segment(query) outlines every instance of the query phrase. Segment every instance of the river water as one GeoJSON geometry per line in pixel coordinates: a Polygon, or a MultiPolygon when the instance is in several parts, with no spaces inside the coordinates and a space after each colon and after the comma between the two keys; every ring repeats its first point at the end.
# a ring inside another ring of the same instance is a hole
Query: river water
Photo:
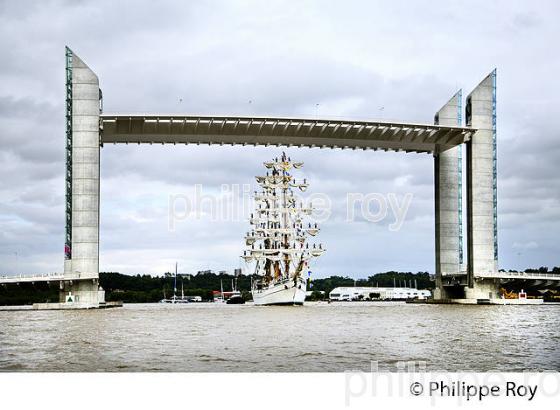
{"type": "Polygon", "coordinates": [[[405,362],[412,362],[428,371],[487,371],[560,370],[560,305],[520,306],[413,305],[401,303],[356,302],[352,303],[307,303],[302,307],[259,307],[251,305],[225,305],[202,303],[185,305],[133,304],[114,309],[83,311],[0,311],[0,371],[187,371],[300,372],[360,370],[370,371],[372,365],[383,371],[398,371],[405,362]]]}

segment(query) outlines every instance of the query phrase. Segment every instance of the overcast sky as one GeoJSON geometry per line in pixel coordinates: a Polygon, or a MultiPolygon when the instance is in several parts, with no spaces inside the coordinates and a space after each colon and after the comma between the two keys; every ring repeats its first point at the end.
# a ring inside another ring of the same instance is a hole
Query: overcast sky
{"type": "MultiPolygon", "coordinates": [[[[461,87],[465,97],[493,68],[498,69],[498,211],[500,268],[560,265],[560,135],[557,124],[560,117],[559,49],[558,2],[418,1],[183,1],[0,1],[0,274],[61,272],[63,264],[64,232],[64,45],[68,45],[98,74],[103,92],[105,112],[265,115],[395,120],[431,123],[436,111],[461,87]]],[[[182,273],[205,269],[228,270],[242,266],[239,256],[248,224],[246,219],[212,221],[208,214],[178,222],[174,231],[168,230],[169,195],[192,195],[195,184],[201,184],[203,193],[216,196],[226,205],[233,199],[220,191],[222,184],[255,184],[254,176],[263,171],[262,162],[280,154],[281,148],[107,145],[101,149],[101,271],[160,274],[171,269],[176,260],[182,273]]],[[[311,185],[309,193],[328,193],[333,205],[331,217],[323,223],[320,238],[328,250],[312,268],[315,277],[337,274],[359,277],[386,270],[434,271],[433,158],[426,154],[414,154],[289,148],[289,155],[306,163],[303,170],[311,185]],[[408,192],[414,194],[401,230],[391,232],[392,214],[378,224],[359,219],[346,223],[346,196],[348,192],[394,194],[401,201],[408,192]]]]}

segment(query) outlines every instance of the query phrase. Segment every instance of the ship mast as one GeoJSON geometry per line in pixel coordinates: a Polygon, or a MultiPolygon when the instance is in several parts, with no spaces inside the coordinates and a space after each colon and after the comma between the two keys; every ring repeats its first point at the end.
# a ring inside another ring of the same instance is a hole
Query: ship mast
{"type": "MultiPolygon", "coordinates": [[[[287,232],[289,227],[288,224],[287,188],[288,184],[285,184],[282,189],[282,200],[283,204],[282,208],[286,211],[283,214],[283,219],[284,227],[287,232]]],[[[285,277],[289,277],[290,260],[290,256],[286,251],[285,256],[285,277]]],[[[284,236],[284,249],[289,249],[288,234],[286,233],[284,236]]],[[[287,180],[287,172],[285,168],[282,168],[282,176],[283,176],[282,180],[285,181],[287,180]]],[[[286,155],[283,151],[282,156],[282,162],[287,163],[286,155]]]]}
{"type": "Polygon", "coordinates": [[[255,210],[250,219],[252,230],[246,234],[245,240],[248,247],[242,256],[247,263],[256,262],[255,272],[262,277],[265,284],[291,278],[295,279],[300,275],[303,268],[311,258],[320,256],[324,252],[324,248],[315,244],[311,247],[307,241],[308,236],[315,236],[319,230],[316,224],[309,223],[306,229],[303,225],[303,218],[312,214],[312,205],[304,206],[302,201],[298,201],[294,193],[294,188],[304,192],[308,186],[306,179],[301,182],[296,182],[290,170],[298,170],[303,166],[303,162],[294,162],[282,152],[282,156],[264,164],[271,172],[267,171],[265,176],[257,176],[256,179],[263,191],[255,191],[255,210]],[[292,262],[294,264],[293,269],[289,268],[292,262]]]}

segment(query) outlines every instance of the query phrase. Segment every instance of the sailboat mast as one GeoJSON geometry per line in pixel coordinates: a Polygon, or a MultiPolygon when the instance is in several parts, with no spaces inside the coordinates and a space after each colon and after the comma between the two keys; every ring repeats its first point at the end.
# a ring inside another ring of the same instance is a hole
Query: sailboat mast
{"type": "MultiPolygon", "coordinates": [[[[286,178],[287,176],[287,172],[285,168],[283,168],[282,171],[283,178],[282,179],[283,184],[282,187],[282,198],[283,206],[282,204],[283,212],[283,227],[287,233],[288,227],[287,196],[287,186],[288,186],[286,178]]],[[[287,279],[289,276],[289,265],[290,263],[288,250],[289,248],[288,238],[288,234],[285,232],[284,237],[283,245],[285,250],[286,251],[284,255],[285,261],[285,275],[287,279]]],[[[287,158],[284,152],[282,155],[282,161],[286,162],[287,158]]]]}
{"type": "Polygon", "coordinates": [[[177,286],[177,261],[176,264],[175,269],[174,286],[174,296],[176,296],[177,286]]]}

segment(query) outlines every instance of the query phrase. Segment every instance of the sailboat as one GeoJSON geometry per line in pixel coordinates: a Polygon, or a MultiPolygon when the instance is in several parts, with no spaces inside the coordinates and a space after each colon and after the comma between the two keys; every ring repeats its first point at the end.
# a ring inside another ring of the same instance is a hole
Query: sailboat
{"type": "Polygon", "coordinates": [[[245,301],[243,297],[241,292],[238,290],[237,285],[237,278],[235,278],[235,282],[233,278],[232,281],[232,291],[230,292],[230,296],[226,301],[227,304],[245,304],[245,301]]]}
{"type": "Polygon", "coordinates": [[[214,303],[224,303],[224,298],[223,283],[221,279],[220,282],[220,291],[219,296],[214,296],[214,300],[213,298],[214,303]]]}
{"type": "Polygon", "coordinates": [[[178,265],[177,262],[175,267],[174,286],[174,291],[173,296],[171,299],[167,299],[164,295],[164,299],[160,300],[159,304],[160,303],[180,304],[185,303],[189,303],[189,299],[185,299],[184,292],[183,283],[181,280],[181,298],[178,298],[176,294],[177,290],[177,269],[178,265]]]}
{"type": "Polygon", "coordinates": [[[304,162],[293,162],[283,152],[281,157],[268,162],[264,162],[264,166],[269,170],[265,176],[257,176],[256,179],[262,190],[255,193],[256,208],[250,219],[251,231],[246,234],[245,241],[247,247],[242,256],[246,263],[255,265],[254,272],[259,279],[252,283],[252,294],[255,305],[302,305],[305,301],[307,280],[305,274],[310,260],[323,254],[325,250],[321,244],[312,246],[307,242],[308,237],[317,235],[319,229],[316,223],[305,225],[304,220],[311,215],[313,209],[311,205],[305,206],[297,200],[294,192],[297,188],[303,193],[308,187],[307,179],[297,182],[291,172],[302,168],[304,162]]]}

